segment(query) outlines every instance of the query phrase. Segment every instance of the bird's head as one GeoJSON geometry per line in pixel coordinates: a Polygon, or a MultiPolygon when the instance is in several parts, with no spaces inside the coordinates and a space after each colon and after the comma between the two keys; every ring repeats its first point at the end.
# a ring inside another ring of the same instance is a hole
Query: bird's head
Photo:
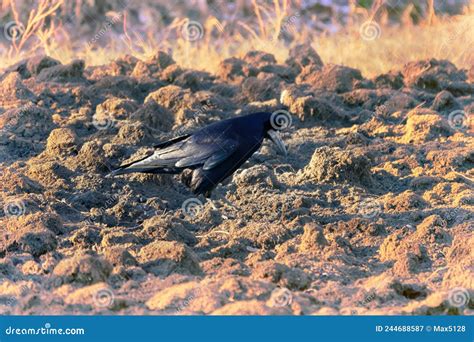
{"type": "Polygon", "coordinates": [[[287,155],[287,151],[279,132],[290,127],[292,123],[292,119],[291,114],[287,111],[282,109],[272,112],[258,113],[261,117],[263,121],[264,133],[264,137],[273,141],[276,146],[278,151],[282,154],[286,156],[287,155]]]}

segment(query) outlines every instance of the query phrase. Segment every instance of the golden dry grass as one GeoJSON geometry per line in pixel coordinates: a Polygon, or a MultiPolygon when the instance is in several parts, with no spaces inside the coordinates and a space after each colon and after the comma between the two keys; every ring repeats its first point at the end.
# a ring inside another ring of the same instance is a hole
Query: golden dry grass
{"type": "MultiPolygon", "coordinates": [[[[380,5],[380,1],[376,1],[371,10],[353,10],[347,27],[335,34],[319,34],[304,27],[300,31],[292,30],[294,40],[288,45],[277,39],[275,32],[280,32],[286,18],[296,11],[289,8],[288,1],[274,1],[274,7],[264,7],[253,1],[253,17],[247,22],[243,19],[238,22],[238,30],[228,30],[228,23],[220,21],[214,17],[208,17],[203,23],[204,32],[202,39],[196,42],[190,42],[173,33],[178,32],[187,18],[176,18],[172,24],[156,32],[138,33],[127,22],[126,12],[117,25],[125,25],[125,35],[109,38],[106,46],[95,46],[91,48],[86,41],[82,42],[72,36],[60,23],[46,28],[43,24],[46,17],[51,16],[51,9],[64,5],[63,0],[41,0],[36,8],[32,9],[25,25],[26,29],[22,39],[0,51],[0,65],[6,66],[26,57],[36,54],[40,51],[65,63],[75,58],[83,58],[87,65],[101,65],[125,54],[131,54],[144,59],[158,49],[172,50],[174,59],[183,66],[214,72],[222,59],[232,56],[240,56],[251,50],[261,50],[273,53],[279,62],[284,62],[290,46],[302,42],[310,42],[326,63],[342,64],[359,69],[368,77],[397,68],[410,61],[431,58],[448,59],[461,68],[470,68],[474,63],[474,2],[466,9],[463,15],[441,18],[432,10],[429,15],[415,26],[409,18],[408,8],[399,25],[388,24],[387,14],[380,5]],[[375,22],[376,38],[372,40],[363,39],[361,29],[364,22],[375,22]]],[[[13,5],[14,1],[4,0],[3,7],[12,6],[14,14],[18,12],[13,5]]],[[[111,31],[105,35],[114,35],[111,31]]]]}
{"type": "Polygon", "coordinates": [[[358,32],[348,33],[342,33],[332,36],[322,37],[315,42],[314,46],[324,61],[329,61],[333,63],[346,65],[360,69],[365,75],[372,76],[393,69],[399,68],[408,61],[433,58],[449,60],[461,68],[470,68],[474,63],[474,12],[465,15],[438,21],[432,24],[425,23],[417,26],[407,24],[400,27],[382,27],[380,37],[372,41],[368,41],[355,38],[358,32]]]}

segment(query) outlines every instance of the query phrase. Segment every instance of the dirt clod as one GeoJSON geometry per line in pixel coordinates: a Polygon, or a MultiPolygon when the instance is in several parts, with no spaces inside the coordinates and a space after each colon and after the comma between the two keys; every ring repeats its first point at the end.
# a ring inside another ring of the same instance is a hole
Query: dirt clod
{"type": "Polygon", "coordinates": [[[309,163],[305,168],[301,176],[306,179],[313,179],[319,182],[349,182],[370,185],[371,183],[370,161],[363,155],[350,151],[345,151],[337,147],[322,147],[315,150],[309,163]]]}
{"type": "Polygon", "coordinates": [[[157,240],[143,247],[138,254],[138,260],[148,272],[157,275],[168,275],[173,272],[189,274],[200,274],[201,270],[198,259],[194,252],[184,244],[174,241],[163,241],[157,240]]]}

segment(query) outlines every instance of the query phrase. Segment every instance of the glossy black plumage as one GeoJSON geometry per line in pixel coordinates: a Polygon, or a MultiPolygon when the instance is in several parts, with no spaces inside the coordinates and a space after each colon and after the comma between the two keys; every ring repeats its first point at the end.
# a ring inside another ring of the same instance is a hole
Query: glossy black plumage
{"type": "Polygon", "coordinates": [[[156,150],[153,154],[142,159],[122,166],[111,173],[117,175],[135,172],[152,173],[167,173],[176,174],[181,172],[185,169],[192,169],[192,175],[187,184],[195,194],[204,194],[208,197],[215,186],[233,173],[260,148],[264,138],[270,138],[286,153],[284,146],[271,123],[272,113],[263,112],[232,118],[208,125],[192,134],[181,136],[155,146],[156,150]]]}

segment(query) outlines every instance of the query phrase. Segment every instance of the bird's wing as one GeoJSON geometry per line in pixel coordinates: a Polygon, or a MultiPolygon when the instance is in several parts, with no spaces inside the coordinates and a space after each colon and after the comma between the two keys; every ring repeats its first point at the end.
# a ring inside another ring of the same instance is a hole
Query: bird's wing
{"type": "Polygon", "coordinates": [[[203,168],[207,170],[212,169],[226,159],[235,152],[238,147],[238,142],[231,138],[223,136],[210,136],[189,136],[170,144],[164,143],[158,146],[157,150],[150,156],[142,160],[132,164],[129,168],[151,169],[156,168],[185,168],[203,164],[203,168]]]}

